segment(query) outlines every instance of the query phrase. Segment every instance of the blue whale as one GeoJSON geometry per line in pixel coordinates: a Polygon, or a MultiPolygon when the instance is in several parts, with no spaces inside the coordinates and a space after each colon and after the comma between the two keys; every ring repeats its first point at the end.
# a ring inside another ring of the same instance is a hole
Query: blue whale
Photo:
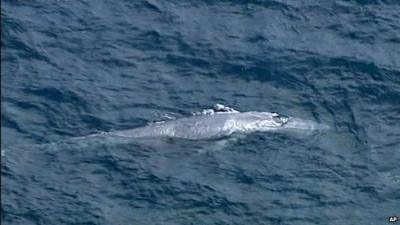
{"type": "Polygon", "coordinates": [[[121,131],[117,131],[110,133],[114,136],[129,138],[139,138],[166,137],[190,139],[206,139],[224,137],[236,133],[269,132],[290,131],[295,131],[305,133],[311,133],[317,130],[323,130],[330,127],[308,120],[304,120],[299,118],[283,116],[277,113],[252,111],[246,112],[240,112],[225,106],[217,104],[213,110],[206,110],[199,114],[189,117],[172,120],[166,122],[150,124],[146,126],[128,130],[121,131]]]}

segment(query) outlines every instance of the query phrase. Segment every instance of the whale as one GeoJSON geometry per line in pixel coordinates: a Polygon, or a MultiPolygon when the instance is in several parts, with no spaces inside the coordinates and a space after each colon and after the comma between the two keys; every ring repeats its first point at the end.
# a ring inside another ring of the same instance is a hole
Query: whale
{"type": "MultiPolygon", "coordinates": [[[[216,104],[213,109],[206,109],[201,112],[193,113],[192,116],[152,123],[141,127],[126,130],[102,131],[84,136],[79,136],[48,143],[11,146],[7,146],[7,152],[15,152],[21,149],[29,149],[34,146],[44,148],[52,151],[56,149],[68,146],[68,148],[75,146],[87,147],[101,143],[105,144],[112,143],[123,143],[127,142],[144,140],[144,143],[149,143],[147,139],[151,139],[151,144],[157,144],[157,138],[178,138],[194,140],[199,140],[216,139],[216,149],[226,146],[227,141],[235,141],[239,137],[244,137],[248,134],[258,132],[294,132],[307,135],[330,129],[328,125],[322,124],[309,120],[288,116],[273,112],[265,112],[253,111],[241,112],[221,104],[216,104]]],[[[6,151],[2,145],[1,153],[1,157],[6,156],[6,151]]]]}
{"type": "Polygon", "coordinates": [[[289,132],[291,131],[305,133],[312,133],[316,131],[328,129],[329,127],[310,120],[306,120],[294,117],[290,117],[273,112],[262,112],[256,111],[240,112],[232,108],[224,106],[220,104],[216,104],[212,110],[205,110],[201,113],[197,113],[192,116],[169,121],[150,124],[146,126],[132,129],[112,132],[111,135],[126,138],[146,138],[161,137],[176,138],[191,139],[195,140],[200,139],[205,139],[218,138],[231,135],[235,133],[246,134],[256,132],[289,132]]]}

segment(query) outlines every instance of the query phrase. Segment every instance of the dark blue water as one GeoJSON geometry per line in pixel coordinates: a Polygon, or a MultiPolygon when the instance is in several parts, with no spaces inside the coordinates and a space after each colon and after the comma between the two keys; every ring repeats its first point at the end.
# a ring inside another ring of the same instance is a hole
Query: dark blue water
{"type": "Polygon", "coordinates": [[[2,0],[1,59],[2,73],[1,84],[2,98],[1,129],[2,155],[1,224],[285,224],[338,224],[362,224],[366,225],[389,224],[387,217],[400,214],[400,2],[396,0],[342,1],[291,0],[239,1],[169,1],[147,0],[142,1],[34,0],[2,0]],[[107,139],[83,140],[73,139],[102,131],[123,130],[145,125],[150,122],[183,117],[210,107],[217,102],[242,111],[271,111],[328,124],[332,129],[320,135],[296,135],[281,133],[256,133],[222,144],[214,140],[193,141],[176,139],[161,139],[142,142],[107,139]]]}

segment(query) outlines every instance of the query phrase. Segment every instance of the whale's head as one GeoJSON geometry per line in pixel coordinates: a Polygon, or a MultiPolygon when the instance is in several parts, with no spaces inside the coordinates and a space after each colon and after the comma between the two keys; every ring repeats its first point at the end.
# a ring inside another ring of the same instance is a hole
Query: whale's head
{"type": "Polygon", "coordinates": [[[262,128],[269,129],[277,128],[281,127],[288,122],[289,118],[288,117],[277,113],[264,112],[260,112],[258,113],[259,119],[260,120],[258,123],[262,128]]]}
{"type": "Polygon", "coordinates": [[[248,112],[246,120],[247,120],[250,129],[246,130],[265,131],[275,131],[273,130],[280,131],[278,130],[287,131],[295,131],[307,133],[317,131],[329,129],[329,127],[325,125],[320,124],[310,120],[304,120],[299,118],[291,117],[276,113],[264,112],[248,112]]]}
{"type": "Polygon", "coordinates": [[[288,122],[289,118],[285,116],[281,115],[277,113],[263,112],[258,112],[250,111],[252,112],[247,112],[239,114],[240,115],[235,115],[236,119],[232,121],[234,121],[234,125],[241,130],[250,131],[268,131],[275,130],[281,128],[284,124],[288,122]]]}
{"type": "Polygon", "coordinates": [[[286,131],[299,132],[307,134],[323,132],[330,129],[331,128],[327,125],[318,123],[314,121],[302,119],[300,118],[291,117],[287,117],[283,116],[285,117],[284,121],[286,122],[282,123],[281,130],[286,131]]]}

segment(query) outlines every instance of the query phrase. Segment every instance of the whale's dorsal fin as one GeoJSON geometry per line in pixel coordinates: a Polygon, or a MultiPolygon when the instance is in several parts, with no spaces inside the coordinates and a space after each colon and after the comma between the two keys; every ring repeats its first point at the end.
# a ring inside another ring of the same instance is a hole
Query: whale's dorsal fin
{"type": "Polygon", "coordinates": [[[238,113],[240,112],[230,107],[222,105],[223,104],[218,104],[218,103],[214,105],[214,111],[218,113],[238,113]]]}
{"type": "Polygon", "coordinates": [[[196,112],[191,114],[195,116],[200,115],[212,115],[216,114],[231,113],[240,113],[240,112],[230,107],[225,106],[217,103],[217,104],[214,105],[212,109],[204,109],[200,112],[196,112]]]}

